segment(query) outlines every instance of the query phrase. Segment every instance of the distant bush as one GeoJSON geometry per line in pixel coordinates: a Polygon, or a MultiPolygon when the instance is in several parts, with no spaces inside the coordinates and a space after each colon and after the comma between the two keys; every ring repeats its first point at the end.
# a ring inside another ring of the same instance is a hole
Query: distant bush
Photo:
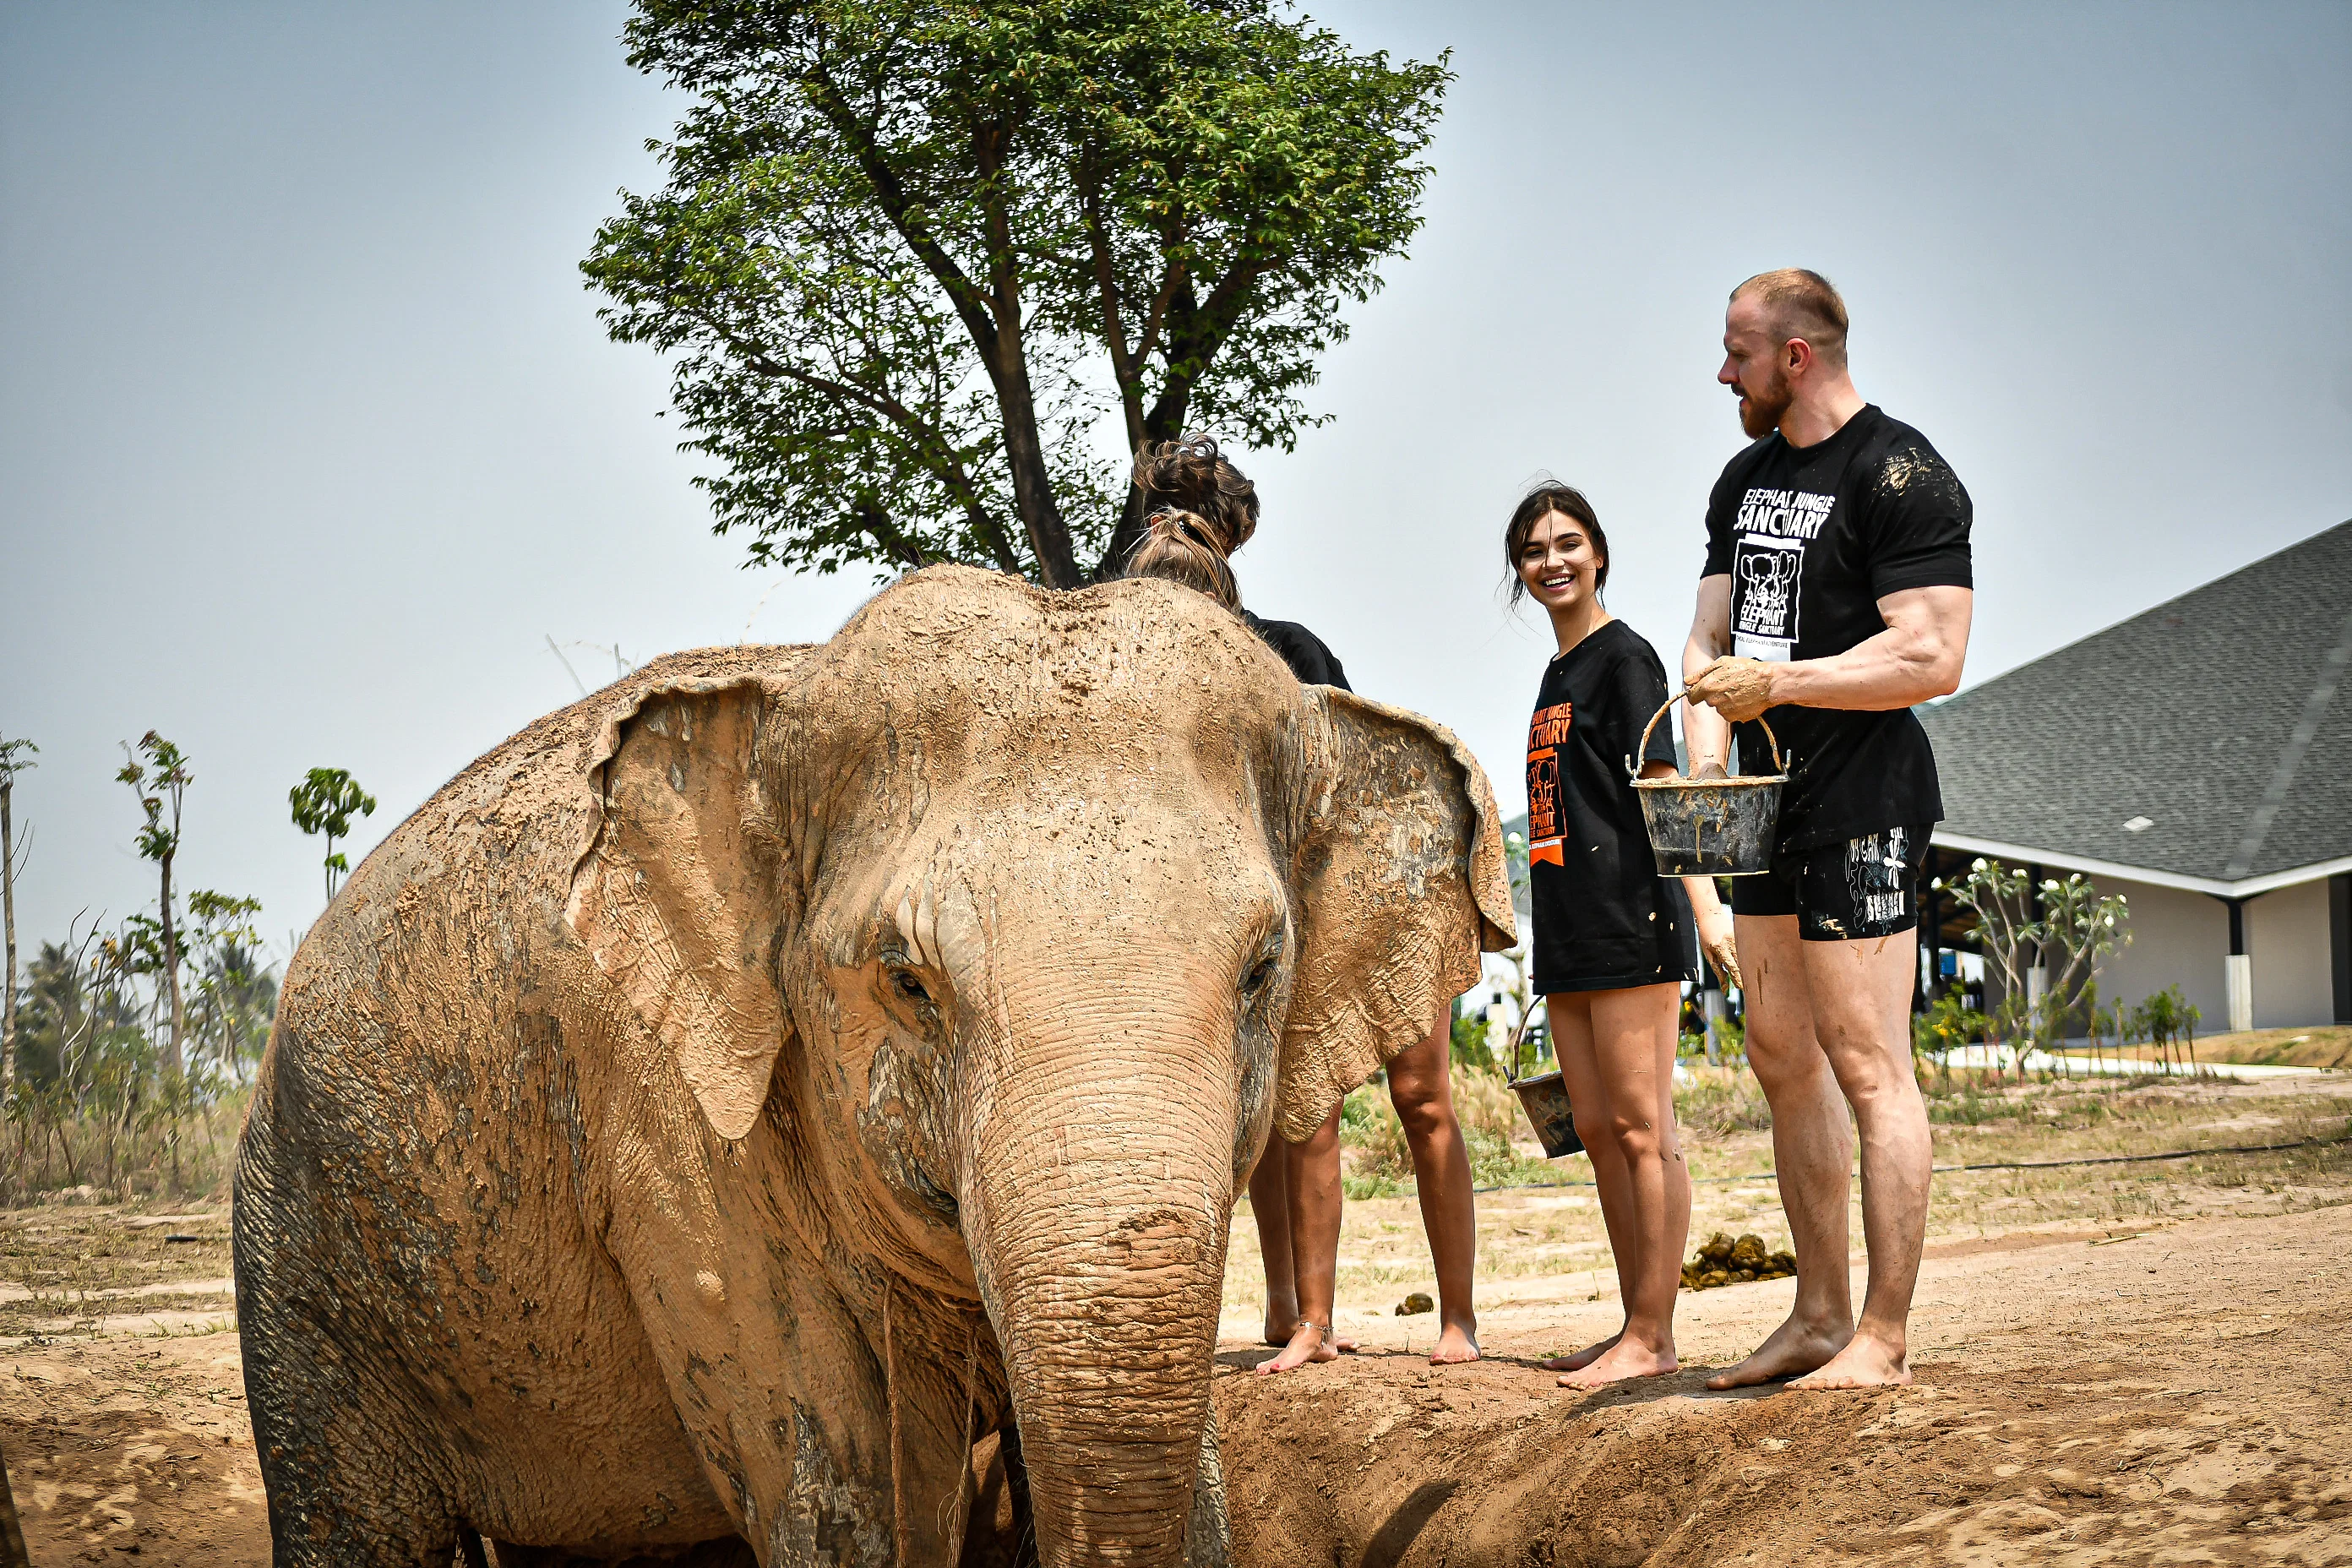
{"type": "Polygon", "coordinates": [[[1676,1119],[1682,1129],[1696,1133],[1719,1136],[1740,1131],[1767,1131],[1772,1124],[1770,1110],[1754,1076],[1743,1068],[1690,1064],[1691,1082],[1676,1086],[1675,1093],[1676,1119]]]}

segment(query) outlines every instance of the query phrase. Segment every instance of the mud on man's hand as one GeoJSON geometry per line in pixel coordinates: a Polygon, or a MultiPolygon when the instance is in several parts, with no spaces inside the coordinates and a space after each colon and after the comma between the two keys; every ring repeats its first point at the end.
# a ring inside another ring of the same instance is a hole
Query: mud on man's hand
{"type": "Polygon", "coordinates": [[[1719,903],[1694,911],[1700,948],[1726,988],[1744,988],[1736,949],[1733,915],[1727,905],[1719,903]]]}
{"type": "Polygon", "coordinates": [[[1698,677],[1688,683],[1687,693],[1691,700],[1713,707],[1725,720],[1736,723],[1753,721],[1775,704],[1772,693],[1773,666],[1764,661],[1722,656],[1713,660],[1698,677]]]}

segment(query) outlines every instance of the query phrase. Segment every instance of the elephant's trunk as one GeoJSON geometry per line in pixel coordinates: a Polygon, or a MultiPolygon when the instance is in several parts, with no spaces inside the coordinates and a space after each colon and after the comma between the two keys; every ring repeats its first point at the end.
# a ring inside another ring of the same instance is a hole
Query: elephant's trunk
{"type": "Polygon", "coordinates": [[[1096,1026],[1083,1051],[1026,1036],[1019,1066],[993,1087],[986,1126],[971,1144],[969,1235],[1004,1356],[1027,1464],[1041,1557],[1045,1563],[1181,1563],[1207,1402],[1232,1200],[1236,1100],[1231,1055],[1199,1038],[1171,1037],[1166,1016],[1096,1026]]]}

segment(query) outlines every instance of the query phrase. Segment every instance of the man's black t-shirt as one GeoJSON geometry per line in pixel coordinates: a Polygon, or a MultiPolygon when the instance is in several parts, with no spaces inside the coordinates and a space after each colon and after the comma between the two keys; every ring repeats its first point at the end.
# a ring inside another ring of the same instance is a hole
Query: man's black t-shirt
{"type": "MultiPolygon", "coordinates": [[[[1885,629],[1875,601],[1897,591],[1939,585],[1971,586],[1970,499],[1950,468],[1920,433],[1868,405],[1830,437],[1804,448],[1793,448],[1776,430],[1729,462],[1709,500],[1706,576],[1730,575],[1733,655],[1768,660],[1815,659],[1843,653],[1885,629]]],[[[1935,760],[1925,731],[1910,710],[1872,712],[1780,706],[1766,714],[1791,766],[1778,820],[1780,847],[1793,849],[1942,817],[1935,760]]],[[[1740,772],[1770,773],[1771,752],[1757,725],[1738,725],[1740,772]]]]}
{"type": "MultiPolygon", "coordinates": [[[[1543,677],[1528,734],[1529,863],[1535,992],[1545,994],[1677,982],[1689,977],[1689,907],[1678,881],[1658,877],[1628,763],[1645,725],[1669,695],[1664,667],[1652,646],[1622,621],[1611,621],[1549,662],[1543,677]]],[[[1642,760],[1676,762],[1670,717],[1654,730],[1642,760]]]]}
{"type": "Polygon", "coordinates": [[[1345,690],[1351,690],[1340,663],[1320,638],[1298,623],[1265,620],[1242,609],[1241,616],[1255,634],[1284,659],[1300,683],[1330,685],[1345,690]]]}

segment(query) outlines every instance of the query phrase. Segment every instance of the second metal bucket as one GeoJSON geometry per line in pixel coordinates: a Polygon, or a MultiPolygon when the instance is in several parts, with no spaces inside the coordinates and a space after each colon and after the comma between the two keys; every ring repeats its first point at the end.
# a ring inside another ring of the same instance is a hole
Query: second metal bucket
{"type": "Polygon", "coordinates": [[[1533,1017],[1532,1005],[1515,1032],[1512,1051],[1512,1071],[1509,1085],[1518,1098],[1548,1158],[1558,1159],[1585,1149],[1574,1128],[1572,1108],[1560,1073],[1556,1070],[1529,1079],[1519,1077],[1521,1047],[1533,1017]]]}
{"type": "Polygon", "coordinates": [[[1627,759],[1660,878],[1730,877],[1761,874],[1770,868],[1780,793],[1788,774],[1769,724],[1759,719],[1772,750],[1775,773],[1696,781],[1678,776],[1646,779],[1639,778],[1640,758],[1657,722],[1685,693],[1677,693],[1654,714],[1633,757],[1627,759]]]}

